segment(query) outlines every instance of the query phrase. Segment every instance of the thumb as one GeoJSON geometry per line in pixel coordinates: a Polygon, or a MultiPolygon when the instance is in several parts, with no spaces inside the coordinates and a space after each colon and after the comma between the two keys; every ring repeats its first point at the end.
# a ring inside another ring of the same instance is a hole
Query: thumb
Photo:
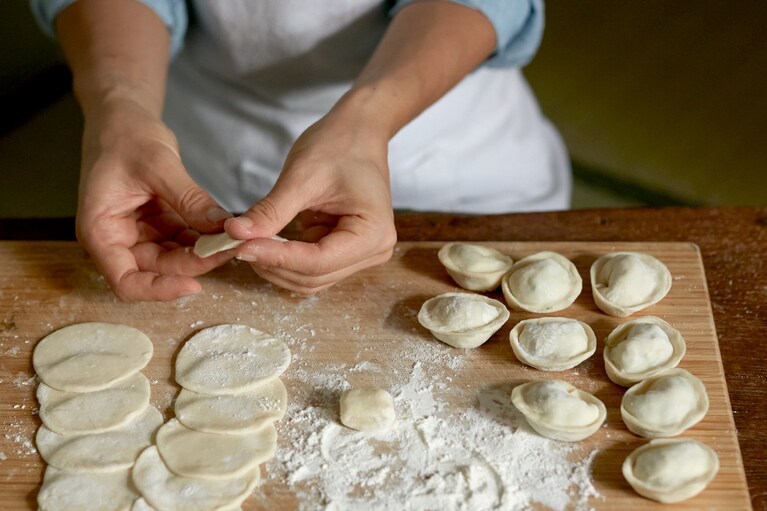
{"type": "Polygon", "coordinates": [[[231,218],[231,214],[224,209],[185,172],[180,172],[175,175],[157,179],[154,184],[155,192],[177,212],[191,228],[203,233],[208,233],[222,230],[225,220],[231,218]]]}
{"type": "Polygon", "coordinates": [[[275,188],[265,197],[254,205],[246,212],[240,216],[226,221],[225,228],[228,234],[236,239],[250,239],[272,237],[281,231],[286,225],[292,221],[303,208],[304,204],[295,194],[275,188]]]}

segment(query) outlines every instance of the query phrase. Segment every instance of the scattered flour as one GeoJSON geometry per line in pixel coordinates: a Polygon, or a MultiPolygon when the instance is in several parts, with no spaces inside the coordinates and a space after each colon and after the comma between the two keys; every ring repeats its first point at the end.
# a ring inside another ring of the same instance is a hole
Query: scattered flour
{"type": "MultiPolygon", "coordinates": [[[[286,372],[288,389],[292,378],[316,390],[306,396],[293,396],[285,418],[277,423],[281,443],[275,459],[266,464],[269,480],[284,482],[296,496],[300,510],[324,509],[333,511],[382,510],[524,510],[541,507],[557,511],[590,509],[588,499],[601,497],[590,480],[591,463],[597,451],[585,452],[575,444],[553,442],[534,433],[510,402],[511,385],[466,391],[467,405],[452,409],[445,398],[450,390],[454,400],[456,388],[450,386],[451,375],[460,370],[465,361],[455,351],[435,343],[412,343],[396,356],[410,362],[410,370],[392,377],[390,389],[395,398],[399,420],[392,431],[365,434],[343,427],[338,420],[338,397],[349,384],[343,375],[381,368],[365,360],[347,369],[342,363],[309,371],[299,366],[286,372]]],[[[256,491],[259,507],[270,508],[269,496],[256,491]]]]}

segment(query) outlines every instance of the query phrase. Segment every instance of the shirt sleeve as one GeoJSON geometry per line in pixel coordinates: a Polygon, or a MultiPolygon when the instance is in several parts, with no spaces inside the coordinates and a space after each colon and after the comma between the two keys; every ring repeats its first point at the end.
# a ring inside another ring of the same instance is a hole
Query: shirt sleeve
{"type": "MultiPolygon", "coordinates": [[[[544,25],[544,0],[448,0],[454,3],[458,3],[477,10],[485,15],[494,27],[497,38],[497,46],[495,52],[485,64],[492,67],[521,67],[527,64],[534,56],[540,44],[543,35],[544,25]]],[[[405,6],[418,0],[397,0],[391,15],[395,14],[405,6]]]]}
{"type": "MultiPolygon", "coordinates": [[[[175,56],[182,47],[188,23],[188,15],[185,0],[137,0],[149,7],[160,17],[168,29],[171,37],[171,54],[175,56]]],[[[45,33],[55,38],[55,19],[60,12],[76,0],[29,0],[32,11],[37,21],[45,33]]]]}

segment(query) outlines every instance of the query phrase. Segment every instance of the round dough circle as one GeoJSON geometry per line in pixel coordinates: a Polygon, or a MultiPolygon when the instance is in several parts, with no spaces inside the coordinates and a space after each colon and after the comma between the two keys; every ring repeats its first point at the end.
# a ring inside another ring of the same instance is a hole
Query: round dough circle
{"type": "Polygon", "coordinates": [[[364,388],[353,388],[345,391],[342,395],[340,401],[340,418],[343,425],[356,430],[366,432],[372,432],[388,430],[394,424],[396,417],[393,398],[388,392],[382,389],[364,388]]]}
{"type": "Polygon", "coordinates": [[[273,456],[276,450],[277,434],[274,425],[269,422],[256,432],[245,435],[230,435],[200,432],[187,428],[176,419],[172,419],[161,427],[157,434],[156,445],[166,465],[175,473],[182,476],[209,479],[230,479],[244,476],[255,467],[273,456]]]}
{"type": "Polygon", "coordinates": [[[150,446],[141,453],[133,469],[133,480],[143,497],[155,508],[170,511],[224,511],[240,505],[252,492],[260,477],[260,471],[257,466],[242,477],[223,480],[214,480],[183,477],[171,472],[163,461],[156,446],[150,446]]]}
{"type": "Polygon", "coordinates": [[[43,383],[38,384],[37,396],[40,406],[39,415],[46,427],[57,433],[71,435],[90,433],[98,433],[123,426],[138,417],[148,407],[151,392],[148,380],[142,373],[138,372],[128,378],[99,391],[84,393],[70,393],[57,390],[43,383]]]}
{"type": "Polygon", "coordinates": [[[184,388],[203,394],[237,394],[251,391],[264,382],[280,376],[289,366],[291,357],[289,349],[284,342],[270,335],[245,325],[224,324],[201,330],[186,342],[178,355],[176,362],[176,380],[184,388]]]}
{"type": "Polygon", "coordinates": [[[40,511],[129,511],[133,503],[139,496],[134,492],[129,469],[110,473],[77,473],[59,470],[49,465],[46,469],[42,486],[38,494],[37,499],[40,511]]]}
{"type": "Polygon", "coordinates": [[[65,327],[50,334],[41,340],[34,350],[33,361],[35,371],[44,383],[58,390],[69,392],[91,392],[101,390],[127,378],[147,365],[152,356],[153,346],[149,338],[142,332],[134,328],[124,325],[106,323],[81,323],[65,327]]]}
{"type": "Polygon", "coordinates": [[[214,395],[200,394],[183,388],[175,401],[175,411],[177,419],[187,427],[201,432],[239,434],[251,433],[260,429],[268,422],[279,420],[283,417],[287,408],[287,389],[279,378],[265,383],[249,392],[235,395],[214,395]]]}
{"type": "Polygon", "coordinates": [[[42,458],[50,465],[60,469],[75,472],[112,472],[130,468],[141,451],[152,443],[154,434],[163,422],[163,417],[153,406],[147,406],[142,414],[135,420],[119,428],[96,434],[74,435],[62,435],[54,432],[44,426],[39,427],[36,437],[36,445],[42,458]]]}

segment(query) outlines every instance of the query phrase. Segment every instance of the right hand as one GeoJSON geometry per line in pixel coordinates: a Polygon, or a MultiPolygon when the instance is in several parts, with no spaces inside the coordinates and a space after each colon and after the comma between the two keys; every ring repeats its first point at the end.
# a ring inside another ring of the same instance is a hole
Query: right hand
{"type": "Polygon", "coordinates": [[[171,300],[199,292],[202,286],[192,277],[207,272],[232,258],[232,253],[221,253],[203,260],[192,253],[191,248],[200,233],[221,231],[228,214],[203,190],[188,175],[181,161],[175,136],[158,117],[134,101],[114,98],[105,101],[96,113],[86,116],[77,219],[77,238],[94,259],[117,296],[126,301],[147,300],[171,300]]]}

